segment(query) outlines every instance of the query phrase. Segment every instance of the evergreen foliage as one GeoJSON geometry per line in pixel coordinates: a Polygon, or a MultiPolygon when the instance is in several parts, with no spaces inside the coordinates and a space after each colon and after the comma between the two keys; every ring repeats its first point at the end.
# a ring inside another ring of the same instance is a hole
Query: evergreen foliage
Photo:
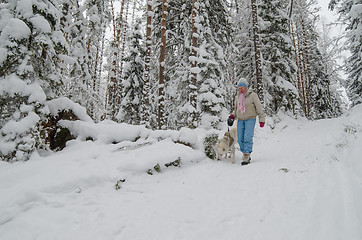
{"type": "Polygon", "coordinates": [[[295,114],[299,104],[297,91],[295,85],[294,86],[296,68],[293,57],[292,50],[293,49],[291,35],[289,31],[289,19],[287,13],[287,9],[289,1],[284,0],[280,1],[268,0],[263,0],[258,7],[259,7],[259,14],[261,19],[260,24],[260,38],[262,47],[263,65],[263,73],[265,93],[265,106],[267,114],[274,114],[281,110],[295,114]]]}
{"type": "Polygon", "coordinates": [[[129,55],[124,59],[125,63],[125,69],[122,84],[122,98],[120,111],[118,117],[119,121],[124,122],[131,124],[139,125],[141,120],[141,104],[143,84],[144,67],[144,63],[145,51],[142,45],[143,38],[142,34],[140,30],[140,20],[138,20],[129,38],[130,46],[129,55]]]}
{"type": "Polygon", "coordinates": [[[206,136],[203,143],[204,147],[204,149],[205,155],[211,159],[215,160],[217,155],[215,149],[218,139],[218,135],[216,134],[211,134],[207,136],[206,136]]]}
{"type": "Polygon", "coordinates": [[[65,42],[59,28],[61,12],[54,6],[52,1],[9,1],[0,5],[1,17],[0,53],[0,89],[1,115],[0,156],[2,160],[8,161],[27,160],[32,152],[42,145],[39,133],[39,124],[46,111],[44,107],[45,100],[56,96],[62,85],[61,75],[58,63],[59,57],[65,50],[65,42]]]}
{"type": "Polygon", "coordinates": [[[339,5],[337,0],[331,0],[329,7],[332,9],[336,8],[339,14],[339,17],[342,22],[347,25],[346,30],[347,43],[347,47],[351,54],[351,56],[347,59],[346,64],[347,72],[349,76],[347,81],[348,87],[348,94],[353,106],[362,103],[362,54],[361,56],[362,48],[362,7],[362,0],[341,0],[339,5]]]}

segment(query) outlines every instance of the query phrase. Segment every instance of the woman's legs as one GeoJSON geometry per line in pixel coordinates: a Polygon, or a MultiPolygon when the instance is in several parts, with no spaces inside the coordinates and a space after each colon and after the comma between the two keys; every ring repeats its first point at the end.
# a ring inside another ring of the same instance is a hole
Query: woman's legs
{"type": "Polygon", "coordinates": [[[249,119],[244,121],[238,120],[237,125],[237,131],[238,143],[240,147],[241,152],[246,153],[250,153],[252,152],[253,144],[254,128],[255,128],[256,119],[249,119]]]}
{"type": "Polygon", "coordinates": [[[243,152],[244,152],[244,137],[245,125],[245,121],[238,120],[237,123],[237,140],[240,147],[240,151],[243,152]]]}
{"type": "Polygon", "coordinates": [[[244,148],[245,152],[243,153],[251,153],[253,149],[253,141],[254,131],[255,127],[256,119],[249,119],[245,121],[244,139],[244,148]]]}

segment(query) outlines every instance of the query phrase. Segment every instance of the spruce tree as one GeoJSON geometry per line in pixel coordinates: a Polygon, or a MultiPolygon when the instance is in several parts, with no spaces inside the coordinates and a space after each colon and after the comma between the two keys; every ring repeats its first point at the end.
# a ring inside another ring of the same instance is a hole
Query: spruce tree
{"type": "Polygon", "coordinates": [[[198,59],[200,71],[197,84],[199,94],[198,99],[198,106],[200,113],[199,125],[208,128],[220,127],[220,123],[225,119],[228,112],[225,105],[225,98],[227,94],[226,88],[233,83],[226,79],[224,73],[227,68],[227,61],[225,51],[230,43],[231,36],[228,7],[226,1],[208,0],[200,1],[200,35],[198,40],[199,44],[198,51],[198,59]]]}
{"type": "Polygon", "coordinates": [[[352,106],[362,103],[362,54],[361,56],[362,48],[362,36],[361,32],[362,24],[362,13],[361,8],[362,0],[342,0],[341,2],[338,0],[331,0],[329,6],[332,10],[336,8],[339,14],[339,18],[343,23],[347,25],[346,30],[347,45],[347,49],[350,51],[351,55],[347,60],[346,65],[348,76],[348,82],[347,80],[348,88],[347,94],[348,93],[352,106]]]}
{"type": "Polygon", "coordinates": [[[263,77],[265,93],[265,104],[266,112],[270,114],[274,114],[281,110],[295,114],[298,107],[298,94],[294,85],[296,68],[293,57],[291,36],[289,30],[289,19],[287,13],[287,9],[289,1],[284,0],[280,1],[270,0],[263,0],[259,6],[259,15],[262,19],[262,23],[260,27],[260,31],[263,61],[263,77]]]}
{"type": "Polygon", "coordinates": [[[135,25],[128,40],[130,44],[128,54],[125,58],[124,68],[125,68],[123,77],[122,86],[122,95],[121,106],[120,111],[118,117],[119,121],[124,122],[131,124],[139,125],[141,121],[141,101],[143,97],[142,91],[143,87],[144,64],[145,50],[142,44],[143,42],[143,35],[141,31],[141,23],[139,19],[135,25]]]}
{"type": "Polygon", "coordinates": [[[40,135],[40,124],[48,110],[45,106],[45,101],[56,97],[62,86],[62,78],[59,65],[60,60],[59,55],[66,53],[66,42],[60,30],[60,21],[61,13],[56,2],[45,0],[43,1],[8,1],[0,5],[1,18],[0,31],[0,99],[1,112],[0,131],[0,156],[2,160],[9,161],[27,160],[32,152],[43,144],[40,135]]]}

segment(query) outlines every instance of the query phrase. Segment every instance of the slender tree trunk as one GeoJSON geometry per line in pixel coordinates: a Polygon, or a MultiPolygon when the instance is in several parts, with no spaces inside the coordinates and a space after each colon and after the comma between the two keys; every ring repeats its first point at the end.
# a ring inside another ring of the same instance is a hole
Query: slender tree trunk
{"type": "Polygon", "coordinates": [[[196,6],[197,0],[193,0],[192,13],[192,41],[191,62],[191,80],[189,86],[189,102],[193,109],[193,111],[190,115],[190,123],[187,125],[194,127],[196,121],[197,115],[196,117],[197,101],[197,89],[196,85],[197,83],[197,74],[195,70],[197,66],[197,44],[198,36],[196,24],[195,25],[196,18],[198,14],[198,9],[196,6]]]}
{"type": "Polygon", "coordinates": [[[291,30],[293,42],[295,57],[296,64],[297,68],[297,87],[300,99],[303,100],[304,97],[302,96],[301,85],[301,80],[300,59],[298,53],[298,49],[296,43],[294,27],[294,24],[291,20],[290,26],[291,24],[291,30]]]}
{"type": "Polygon", "coordinates": [[[160,57],[160,62],[159,75],[158,96],[158,110],[157,119],[158,129],[162,129],[165,123],[165,113],[164,104],[165,98],[164,94],[165,76],[165,61],[166,39],[166,28],[167,6],[167,0],[163,0],[162,3],[162,13],[161,32],[161,36],[160,57]]]}
{"type": "Polygon", "coordinates": [[[150,83],[150,66],[151,50],[151,46],[152,42],[151,38],[152,22],[153,10],[152,6],[153,2],[150,0],[148,0],[147,4],[147,13],[146,34],[146,42],[145,63],[144,76],[143,97],[143,102],[142,104],[143,108],[141,116],[141,122],[147,126],[148,127],[150,127],[150,122],[149,124],[150,118],[150,88],[151,90],[150,83]]]}
{"type": "Polygon", "coordinates": [[[298,51],[299,66],[300,78],[300,87],[299,91],[302,96],[303,110],[306,115],[307,113],[306,105],[305,88],[305,76],[304,65],[303,56],[302,54],[303,50],[300,41],[302,40],[297,32],[298,51]]]}
{"type": "Polygon", "coordinates": [[[125,24],[126,26],[126,20],[124,20],[124,12],[125,0],[122,0],[121,2],[119,16],[117,32],[116,39],[116,44],[117,48],[116,51],[117,51],[119,55],[117,59],[117,89],[116,91],[117,93],[115,101],[116,101],[116,105],[119,106],[121,101],[122,87],[122,81],[121,83],[122,75],[122,63],[124,51],[123,52],[120,48],[121,44],[121,31],[125,24]]]}
{"type": "MultiPolygon", "coordinates": [[[[127,32],[127,21],[128,17],[129,1],[127,1],[126,6],[125,14],[124,19],[123,33],[122,46],[121,50],[120,67],[120,77],[122,77],[123,71],[123,63],[124,57],[125,47],[127,32]]],[[[120,90],[119,88],[120,92],[118,93],[121,93],[121,88],[120,90]]],[[[119,103],[120,105],[120,100],[119,103]]]]}
{"type": "Polygon", "coordinates": [[[137,4],[137,0],[134,0],[133,3],[132,18],[131,24],[132,22],[131,26],[134,26],[135,22],[135,12],[137,4]]]}
{"type": "Polygon", "coordinates": [[[311,106],[310,103],[310,89],[311,75],[311,71],[309,61],[309,54],[307,42],[307,38],[306,34],[305,27],[304,19],[302,18],[301,20],[303,36],[304,51],[303,52],[303,60],[305,61],[304,66],[305,66],[306,78],[306,108],[307,112],[306,113],[307,117],[310,117],[311,106]]]}
{"type": "Polygon", "coordinates": [[[112,14],[113,34],[113,38],[114,40],[112,44],[112,59],[111,68],[109,74],[109,80],[107,88],[107,100],[106,104],[107,108],[107,114],[109,119],[115,120],[115,112],[116,112],[115,108],[116,104],[117,88],[117,65],[118,59],[117,28],[116,19],[114,9],[114,2],[111,0],[110,2],[112,10],[112,14]]]}
{"type": "Polygon", "coordinates": [[[255,61],[255,65],[256,85],[256,91],[259,96],[260,99],[263,103],[263,87],[261,62],[260,49],[259,32],[258,34],[259,29],[258,22],[258,17],[256,0],[251,0],[252,15],[253,29],[254,41],[255,61]]]}

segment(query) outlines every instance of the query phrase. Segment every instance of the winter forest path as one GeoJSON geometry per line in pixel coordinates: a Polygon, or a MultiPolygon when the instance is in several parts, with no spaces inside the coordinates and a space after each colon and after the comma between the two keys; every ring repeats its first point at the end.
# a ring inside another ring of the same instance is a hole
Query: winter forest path
{"type": "MultiPolygon", "coordinates": [[[[362,126],[349,123],[343,119],[338,120],[306,121],[288,120],[274,126],[270,123],[263,129],[257,128],[252,163],[246,166],[240,166],[240,160],[233,165],[230,160],[216,161],[206,159],[185,147],[167,141],[124,151],[114,150],[111,146],[97,145],[91,142],[74,142],[64,152],[16,166],[0,164],[0,240],[30,239],[105,240],[201,240],[232,240],[236,239],[259,240],[335,240],[339,239],[362,240],[362,184],[360,156],[360,147],[362,143],[362,126]],[[162,172],[149,175],[144,172],[140,159],[163,158],[173,159],[180,154],[183,159],[194,159],[180,167],[164,168],[162,172]],[[121,177],[127,178],[118,191],[114,189],[115,180],[121,177]]],[[[241,154],[238,150],[236,157],[241,160],[241,154]]]]}

